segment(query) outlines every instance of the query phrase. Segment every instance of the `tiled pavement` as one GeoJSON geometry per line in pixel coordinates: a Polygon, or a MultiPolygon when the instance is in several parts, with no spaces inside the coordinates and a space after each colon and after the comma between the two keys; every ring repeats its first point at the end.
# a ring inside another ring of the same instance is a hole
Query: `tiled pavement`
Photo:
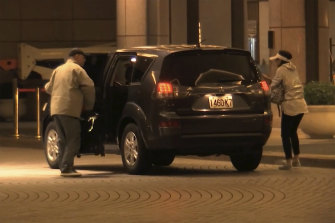
{"type": "MultiPolygon", "coordinates": [[[[22,137],[18,140],[14,140],[10,135],[10,131],[1,131],[0,143],[0,223],[53,222],[71,222],[75,223],[90,222],[234,222],[261,222],[327,223],[335,222],[335,205],[334,201],[335,193],[335,179],[334,170],[330,168],[312,168],[308,167],[296,168],[290,171],[278,171],[278,165],[273,165],[282,155],[279,136],[275,134],[279,130],[274,130],[268,143],[265,147],[265,155],[262,163],[256,171],[248,173],[240,173],[235,170],[230,163],[219,157],[213,157],[212,160],[178,157],[170,167],[160,168],[156,167],[148,175],[142,176],[129,175],[122,169],[120,156],[109,154],[105,157],[85,156],[76,160],[76,167],[84,176],[76,179],[66,179],[59,176],[59,170],[49,169],[45,161],[41,143],[36,140],[31,132],[23,129],[22,137]],[[270,163],[267,153],[278,153],[270,163]]],[[[333,161],[333,140],[313,140],[301,135],[302,152],[315,158],[322,155],[333,161]]]]}
{"type": "Polygon", "coordinates": [[[0,163],[0,223],[50,222],[71,222],[75,223],[90,222],[204,222],[261,222],[330,223],[335,221],[334,204],[335,190],[335,179],[333,169],[304,167],[286,171],[277,171],[277,165],[261,164],[256,171],[248,173],[240,173],[234,170],[229,162],[197,159],[177,158],[172,166],[163,168],[154,168],[150,174],[142,176],[129,175],[123,170],[119,156],[115,155],[109,155],[102,157],[87,156],[76,160],[77,169],[84,175],[80,178],[65,179],[59,176],[59,170],[50,170],[42,159],[43,155],[40,150],[32,149],[25,149],[21,155],[26,157],[27,161],[20,165],[9,160],[0,163]]]}

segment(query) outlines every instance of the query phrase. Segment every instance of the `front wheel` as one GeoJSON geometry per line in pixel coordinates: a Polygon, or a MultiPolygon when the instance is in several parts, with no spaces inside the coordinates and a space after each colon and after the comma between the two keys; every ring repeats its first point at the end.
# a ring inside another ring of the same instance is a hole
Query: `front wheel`
{"type": "Polygon", "coordinates": [[[56,123],[52,121],[48,124],[48,125],[45,132],[44,143],[44,150],[46,159],[48,164],[49,164],[50,168],[55,169],[59,168],[60,156],[60,145],[59,141],[60,141],[59,133],[57,132],[56,123]]]}
{"type": "Polygon", "coordinates": [[[261,161],[262,155],[262,147],[259,147],[251,153],[237,154],[231,155],[230,158],[233,165],[238,171],[252,171],[257,168],[261,161]]]}
{"type": "Polygon", "coordinates": [[[128,124],[125,128],[122,135],[121,143],[120,147],[123,165],[127,170],[131,174],[142,174],[146,172],[151,168],[151,164],[150,155],[146,149],[142,137],[138,128],[135,124],[128,124]]]}

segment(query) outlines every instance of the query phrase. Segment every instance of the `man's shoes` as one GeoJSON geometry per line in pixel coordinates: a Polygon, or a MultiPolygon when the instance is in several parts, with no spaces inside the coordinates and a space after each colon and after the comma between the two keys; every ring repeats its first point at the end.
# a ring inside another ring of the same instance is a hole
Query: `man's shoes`
{"type": "Polygon", "coordinates": [[[64,177],[80,177],[81,175],[81,173],[78,173],[76,170],[72,169],[70,170],[66,170],[61,172],[61,176],[64,177]]]}

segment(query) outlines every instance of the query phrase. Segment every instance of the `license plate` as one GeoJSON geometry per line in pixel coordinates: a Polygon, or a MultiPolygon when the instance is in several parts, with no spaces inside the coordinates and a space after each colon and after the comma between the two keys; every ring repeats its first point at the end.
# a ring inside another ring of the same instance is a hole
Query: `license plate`
{"type": "Polygon", "coordinates": [[[209,99],[209,107],[213,109],[229,108],[233,108],[233,104],[232,95],[226,95],[224,96],[210,96],[209,99]]]}

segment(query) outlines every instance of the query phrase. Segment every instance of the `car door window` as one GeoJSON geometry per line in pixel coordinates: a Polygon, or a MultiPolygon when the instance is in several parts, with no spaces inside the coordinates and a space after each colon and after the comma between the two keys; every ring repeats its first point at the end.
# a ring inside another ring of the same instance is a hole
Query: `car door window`
{"type": "Polygon", "coordinates": [[[143,76],[146,72],[150,66],[153,60],[152,58],[140,56],[137,56],[136,59],[136,63],[134,57],[133,59],[134,65],[133,74],[132,72],[131,82],[140,82],[143,76]]]}
{"type": "Polygon", "coordinates": [[[134,65],[132,61],[132,58],[135,56],[120,56],[117,60],[115,67],[112,74],[113,78],[111,79],[110,86],[112,86],[115,84],[121,85],[125,85],[129,84],[131,79],[131,75],[133,71],[133,67],[134,65]]]}
{"type": "Polygon", "coordinates": [[[143,76],[146,72],[150,66],[153,61],[153,59],[149,57],[130,55],[126,55],[128,56],[120,56],[117,60],[115,67],[112,74],[113,78],[111,79],[110,86],[113,86],[114,84],[123,85],[127,85],[131,83],[135,83],[140,82],[143,76]]]}

